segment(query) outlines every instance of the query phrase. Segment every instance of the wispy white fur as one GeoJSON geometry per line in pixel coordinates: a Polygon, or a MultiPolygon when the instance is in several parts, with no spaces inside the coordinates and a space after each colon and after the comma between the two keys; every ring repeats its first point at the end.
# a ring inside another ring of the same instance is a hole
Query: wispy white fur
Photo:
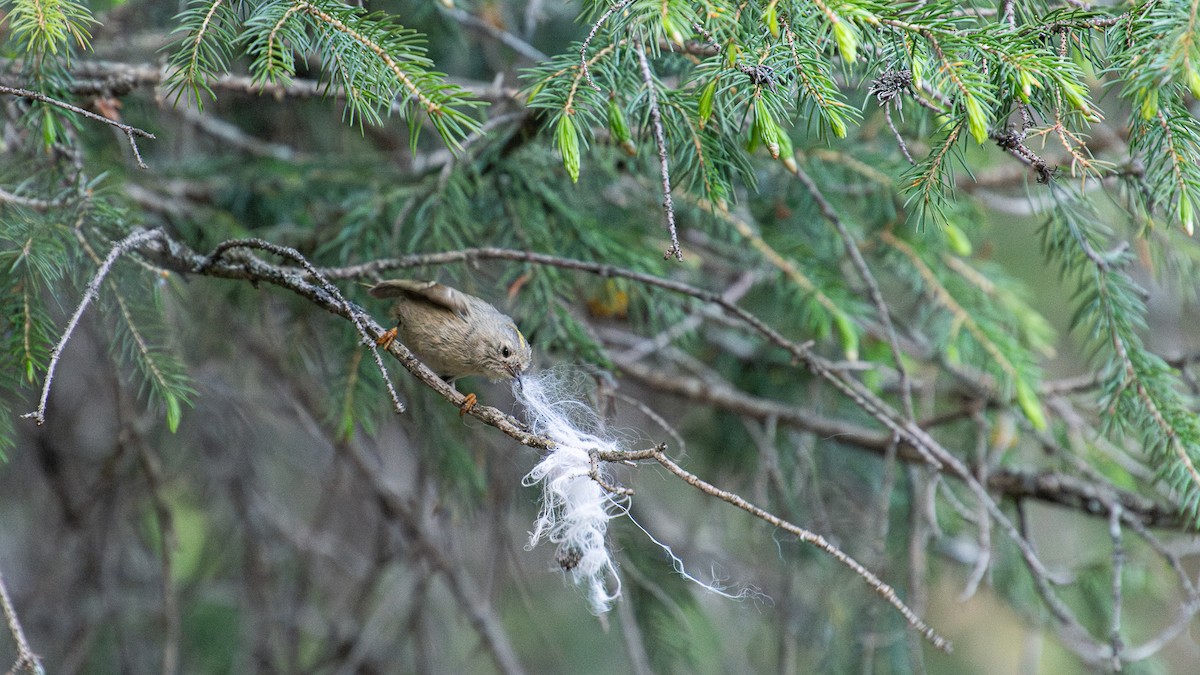
{"type": "MultiPolygon", "coordinates": [[[[531,548],[544,538],[558,545],[556,557],[570,573],[575,583],[585,590],[593,614],[606,613],[620,594],[620,583],[606,537],[608,520],[627,511],[627,503],[623,498],[607,491],[592,479],[591,451],[622,451],[617,441],[603,435],[602,422],[587,404],[561,395],[563,386],[549,373],[524,376],[514,388],[515,396],[528,410],[528,422],[534,433],[554,439],[556,446],[522,479],[525,486],[542,485],[542,505],[528,544],[531,548]]],[[[597,467],[603,477],[603,464],[597,467]]]]}
{"type": "Polygon", "coordinates": [[[574,398],[573,388],[551,372],[524,375],[514,387],[516,399],[526,408],[531,432],[554,440],[556,445],[523,479],[524,486],[542,485],[541,506],[527,548],[533,548],[544,538],[557,545],[556,558],[571,575],[575,584],[585,590],[593,614],[606,613],[621,594],[621,585],[606,537],[608,521],[624,514],[668,556],[676,573],[709,591],[731,599],[751,598],[768,604],[771,600],[752,588],[732,593],[717,581],[706,583],[689,573],[670,547],[657,539],[629,514],[629,498],[608,491],[592,478],[594,470],[606,484],[613,484],[605,472],[603,462],[593,464],[591,452],[627,451],[623,443],[605,431],[603,422],[588,405],[574,398]]]}

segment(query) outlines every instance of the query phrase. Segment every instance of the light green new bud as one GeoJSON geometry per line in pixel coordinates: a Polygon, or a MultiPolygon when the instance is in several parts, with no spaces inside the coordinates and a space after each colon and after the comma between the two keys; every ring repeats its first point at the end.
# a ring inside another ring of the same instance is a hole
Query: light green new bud
{"type": "Polygon", "coordinates": [[[842,57],[848,64],[855,62],[859,39],[857,30],[847,22],[839,18],[835,18],[833,25],[833,33],[842,57]]]}
{"type": "Polygon", "coordinates": [[[1194,222],[1195,214],[1192,202],[1188,195],[1185,193],[1180,195],[1177,207],[1177,214],[1184,230],[1188,236],[1192,236],[1194,232],[1194,222]]]}
{"type": "Polygon", "coordinates": [[[1015,389],[1017,403],[1028,420],[1035,430],[1042,431],[1047,428],[1047,422],[1039,399],[1031,386],[1023,380],[1017,380],[1015,389]]]}
{"type": "Polygon", "coordinates": [[[955,225],[951,223],[944,223],[943,230],[950,248],[955,254],[961,257],[966,257],[971,255],[972,251],[972,245],[968,237],[955,225]]]}
{"type": "Polygon", "coordinates": [[[701,90],[698,107],[699,109],[699,125],[702,130],[711,116],[714,104],[717,81],[714,79],[701,90]]]}
{"type": "Polygon", "coordinates": [[[838,312],[833,315],[833,319],[841,344],[844,353],[848,361],[857,361],[859,356],[859,337],[850,318],[844,313],[838,312]]]}
{"type": "Polygon", "coordinates": [[[1189,68],[1186,76],[1189,88],[1193,97],[1200,101],[1200,69],[1199,71],[1195,65],[1194,67],[1189,68]]]}
{"type": "Polygon", "coordinates": [[[626,154],[632,156],[636,154],[636,147],[632,141],[631,132],[622,108],[617,103],[615,99],[610,98],[607,103],[608,120],[610,131],[614,139],[626,154]]]}
{"type": "Polygon", "coordinates": [[[1159,102],[1159,93],[1157,89],[1152,89],[1147,92],[1142,100],[1140,111],[1143,119],[1148,121],[1153,119],[1157,115],[1159,102]]]}
{"type": "Polygon", "coordinates": [[[977,98],[968,93],[965,97],[964,101],[966,110],[968,126],[970,133],[977,143],[982,144],[988,139],[988,133],[989,121],[984,108],[977,98]]]}
{"type": "Polygon", "coordinates": [[[580,160],[579,139],[571,116],[565,114],[560,117],[556,131],[556,139],[558,148],[562,156],[564,166],[573,183],[577,182],[580,174],[580,160]]]}

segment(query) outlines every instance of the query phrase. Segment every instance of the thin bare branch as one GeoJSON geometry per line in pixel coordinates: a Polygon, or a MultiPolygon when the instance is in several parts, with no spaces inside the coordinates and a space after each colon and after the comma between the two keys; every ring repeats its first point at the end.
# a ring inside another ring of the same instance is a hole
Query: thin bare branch
{"type": "Polygon", "coordinates": [[[1120,506],[1116,505],[1111,511],[1109,527],[1112,544],[1112,605],[1109,630],[1112,653],[1110,665],[1114,672],[1121,670],[1122,656],[1124,646],[1121,634],[1123,599],[1123,589],[1122,578],[1125,562],[1125,551],[1122,533],[1122,514],[1120,506]]]}
{"type": "Polygon", "coordinates": [[[678,261],[682,261],[682,250],[679,242],[675,218],[675,213],[671,191],[668,152],[663,124],[658,102],[656,83],[643,47],[639,42],[635,49],[641,69],[642,76],[647,92],[647,104],[657,147],[662,181],[663,201],[671,243],[664,256],[665,260],[674,257],[678,261]]]}
{"type": "Polygon", "coordinates": [[[362,343],[368,347],[379,369],[392,402],[394,410],[398,413],[403,413],[405,409],[378,352],[376,340],[380,333],[370,331],[363,319],[369,319],[362,310],[345,299],[338,288],[322,275],[301,253],[290,247],[281,246],[259,239],[242,239],[222,242],[196,272],[202,273],[229,250],[236,248],[247,248],[264,250],[299,263],[335,301],[339,302],[346,316],[353,322],[362,339],[362,343]]]}
{"type": "Polygon", "coordinates": [[[907,419],[911,422],[915,416],[915,410],[913,405],[911,380],[903,359],[903,354],[887,302],[883,298],[881,291],[854,238],[815,182],[798,164],[794,173],[817,204],[822,215],[837,231],[854,266],[868,290],[868,294],[884,328],[896,370],[899,376],[902,402],[907,419]]]}
{"type": "Polygon", "coordinates": [[[57,365],[63,351],[75,330],[84,312],[97,293],[105,278],[118,258],[124,254],[151,240],[157,240],[165,235],[158,229],[136,231],[115,244],[89,283],[84,295],[67,325],[60,340],[52,351],[43,386],[41,397],[36,411],[21,416],[26,419],[32,419],[39,425],[44,424],[46,408],[57,365]]]}
{"type": "Polygon", "coordinates": [[[152,139],[156,138],[153,134],[136,127],[130,126],[56,99],[41,93],[20,88],[9,87],[0,85],[0,94],[7,94],[41,102],[55,106],[114,127],[126,135],[139,168],[148,169],[142,158],[134,136],[152,139]]]}
{"type": "Polygon", "coordinates": [[[583,42],[580,48],[580,67],[587,81],[592,88],[597,91],[603,91],[593,80],[590,70],[587,57],[587,52],[590,44],[599,30],[613,14],[623,9],[630,4],[633,0],[621,0],[605,11],[592,26],[588,35],[583,42]]]}
{"type": "Polygon", "coordinates": [[[404,523],[404,534],[419,556],[441,575],[452,595],[480,638],[499,671],[508,675],[519,675],[525,671],[501,622],[484,593],[458,562],[450,558],[435,534],[436,528],[429,526],[421,515],[384,478],[384,474],[357,444],[351,443],[345,445],[346,454],[392,516],[404,523]]]}
{"type": "Polygon", "coordinates": [[[930,627],[901,600],[894,589],[839,548],[820,535],[800,527],[758,507],[736,494],[720,489],[682,468],[665,454],[665,444],[648,450],[599,453],[602,460],[618,462],[652,459],[685,482],[703,492],[733,505],[823,551],[859,575],[882,597],[898,610],[913,629],[919,632],[938,649],[947,652],[952,651],[952,644],[930,627]]]}
{"type": "Polygon", "coordinates": [[[9,630],[17,645],[18,657],[9,672],[14,673],[24,670],[34,674],[40,674],[44,672],[40,657],[31,650],[18,617],[2,573],[0,573],[0,607],[2,607],[9,630]]]}
{"type": "Polygon", "coordinates": [[[509,32],[495,26],[453,5],[447,6],[439,2],[436,7],[440,12],[469,28],[488,36],[529,60],[536,62],[547,60],[548,56],[524,40],[509,32]]]}

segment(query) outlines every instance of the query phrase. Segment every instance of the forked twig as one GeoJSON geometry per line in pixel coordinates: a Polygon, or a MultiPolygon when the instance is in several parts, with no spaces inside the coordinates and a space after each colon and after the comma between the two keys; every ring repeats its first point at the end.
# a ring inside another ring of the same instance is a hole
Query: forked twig
{"type": "Polygon", "coordinates": [[[97,294],[100,286],[118,258],[141,244],[164,236],[160,229],[137,231],[114,244],[108,255],[104,260],[89,283],[83,297],[67,325],[60,340],[52,351],[38,407],[36,411],[21,415],[22,419],[33,419],[39,426],[45,422],[45,415],[48,398],[58,362],[67,343],[70,339],[87,307],[97,294]]]}
{"type": "Polygon", "coordinates": [[[134,137],[138,136],[155,140],[155,135],[139,128],[124,124],[84,109],[50,97],[40,92],[0,85],[0,93],[34,100],[61,108],[114,127],[123,132],[128,140],[139,168],[148,169],[142,158],[134,137]]]}
{"type": "Polygon", "coordinates": [[[363,312],[355,305],[346,300],[339,289],[335,286],[309,262],[305,256],[293,248],[279,245],[256,238],[230,240],[220,243],[196,272],[201,272],[208,268],[227,251],[234,248],[248,248],[268,251],[276,255],[296,261],[313,277],[324,291],[334,298],[354,324],[364,344],[369,348],[382,376],[393,405],[393,409],[398,413],[405,413],[405,407],[395,389],[377,348],[377,344],[363,320],[363,312]]]}

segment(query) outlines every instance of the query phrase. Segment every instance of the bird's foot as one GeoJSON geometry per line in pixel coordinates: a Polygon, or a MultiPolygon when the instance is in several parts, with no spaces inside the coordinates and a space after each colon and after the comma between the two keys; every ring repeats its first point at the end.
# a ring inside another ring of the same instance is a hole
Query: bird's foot
{"type": "Polygon", "coordinates": [[[467,393],[465,396],[460,408],[460,418],[468,412],[477,404],[478,400],[474,393],[467,393]]]}
{"type": "Polygon", "coordinates": [[[382,333],[376,340],[376,344],[383,348],[385,350],[389,350],[392,344],[397,337],[398,331],[396,327],[394,327],[382,333]]]}

